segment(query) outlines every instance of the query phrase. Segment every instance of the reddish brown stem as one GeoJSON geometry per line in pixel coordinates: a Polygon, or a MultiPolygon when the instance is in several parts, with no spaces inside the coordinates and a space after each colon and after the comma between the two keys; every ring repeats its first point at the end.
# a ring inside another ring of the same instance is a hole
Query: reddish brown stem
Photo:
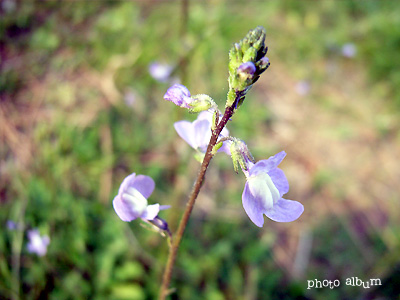
{"type": "Polygon", "coordinates": [[[195,183],[191,193],[177,230],[174,236],[171,244],[168,258],[163,277],[162,285],[160,289],[159,300],[165,300],[168,295],[170,294],[169,287],[171,279],[173,267],[175,263],[177,252],[191,213],[200,190],[205,177],[206,171],[213,156],[212,151],[222,130],[234,113],[233,107],[227,107],[221,120],[218,124],[215,130],[213,130],[206,152],[195,183]]]}

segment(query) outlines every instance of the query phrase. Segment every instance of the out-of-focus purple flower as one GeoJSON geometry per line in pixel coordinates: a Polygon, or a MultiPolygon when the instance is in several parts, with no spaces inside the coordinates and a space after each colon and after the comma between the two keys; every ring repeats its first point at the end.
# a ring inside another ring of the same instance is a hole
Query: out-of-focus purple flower
{"type": "Polygon", "coordinates": [[[243,73],[249,75],[254,75],[256,68],[253,62],[247,62],[243,63],[239,66],[237,71],[239,74],[243,73]]]}
{"type": "Polygon", "coordinates": [[[181,107],[188,108],[190,108],[189,104],[195,100],[191,98],[191,95],[188,89],[184,86],[180,84],[175,84],[169,88],[165,94],[164,97],[165,100],[170,101],[177,105],[181,107]]]}
{"type": "Polygon", "coordinates": [[[173,68],[171,65],[163,63],[155,62],[154,62],[150,64],[149,68],[149,72],[152,77],[156,80],[160,82],[167,82],[170,78],[170,76],[173,70],[173,68]]]}
{"type": "Polygon", "coordinates": [[[41,236],[38,230],[36,229],[32,229],[34,230],[30,230],[27,232],[28,240],[27,249],[29,253],[34,253],[40,256],[44,256],[47,252],[47,248],[50,242],[50,240],[49,236],[45,235],[41,236]]]}
{"type": "Polygon", "coordinates": [[[348,58],[352,58],[355,57],[356,53],[357,53],[357,49],[355,45],[356,44],[351,43],[347,43],[343,45],[341,51],[342,55],[348,58]]]}
{"type": "Polygon", "coordinates": [[[297,82],[296,87],[295,86],[296,91],[299,95],[304,96],[308,94],[310,90],[311,87],[309,82],[304,80],[297,82]]]}
{"type": "Polygon", "coordinates": [[[152,220],[157,217],[160,210],[169,208],[169,206],[161,206],[158,204],[148,205],[147,199],[154,190],[155,184],[151,177],[143,175],[137,175],[134,173],[126,177],[120,186],[118,194],[113,201],[113,207],[120,219],[126,222],[129,222],[135,219],[140,218],[147,220],[152,220]]]}
{"type": "Polygon", "coordinates": [[[296,201],[283,199],[282,196],[288,192],[289,188],[288,182],[282,170],[277,167],[287,154],[283,151],[265,160],[258,161],[257,164],[249,163],[248,172],[245,172],[246,177],[246,182],[242,197],[243,206],[247,214],[253,223],[258,227],[262,227],[264,222],[263,214],[269,218],[278,222],[290,222],[295,220],[303,213],[304,209],[303,205],[296,201]]]}
{"type": "MultiPolygon", "coordinates": [[[[201,153],[205,153],[209,142],[211,137],[211,129],[213,114],[208,111],[204,111],[199,114],[197,119],[195,121],[191,122],[185,120],[176,122],[174,124],[175,129],[180,137],[184,140],[193,148],[201,153]]],[[[222,146],[217,152],[224,152],[230,155],[230,148],[229,150],[230,141],[225,141],[222,146]]],[[[220,134],[220,138],[229,136],[229,131],[225,127],[220,134]]]]}
{"type": "Polygon", "coordinates": [[[16,230],[18,228],[18,224],[11,220],[7,220],[6,225],[8,230],[16,230]]]}
{"type": "Polygon", "coordinates": [[[124,96],[124,100],[126,104],[127,105],[131,107],[135,107],[134,106],[137,101],[138,96],[136,92],[133,90],[129,90],[125,92],[124,96]]]}
{"type": "Polygon", "coordinates": [[[5,13],[10,13],[14,12],[17,6],[16,4],[16,0],[5,0],[0,4],[2,9],[3,9],[5,13]]]}

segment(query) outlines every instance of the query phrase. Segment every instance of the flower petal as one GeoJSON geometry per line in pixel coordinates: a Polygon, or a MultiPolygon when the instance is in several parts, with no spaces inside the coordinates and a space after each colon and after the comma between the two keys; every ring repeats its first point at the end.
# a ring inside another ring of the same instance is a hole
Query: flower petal
{"type": "Polygon", "coordinates": [[[263,202],[258,201],[258,199],[254,197],[250,191],[250,189],[247,182],[246,182],[244,190],[242,194],[242,203],[245,211],[249,217],[252,222],[258,227],[262,227],[264,222],[263,213],[264,209],[262,203],[263,202]]]}
{"type": "Polygon", "coordinates": [[[146,209],[142,215],[140,217],[143,219],[149,220],[153,220],[158,214],[160,210],[160,205],[158,204],[154,204],[152,205],[148,205],[146,209]]]}
{"type": "Polygon", "coordinates": [[[286,155],[285,151],[282,151],[276,154],[277,155],[272,156],[266,160],[262,160],[257,162],[252,168],[249,172],[250,176],[255,175],[256,175],[261,172],[268,172],[274,168],[276,168],[284,158],[286,155]]]}
{"type": "Polygon", "coordinates": [[[170,205],[160,205],[160,209],[159,207],[160,210],[165,210],[170,208],[172,206],[170,205]]]}
{"type": "Polygon", "coordinates": [[[231,156],[231,154],[230,147],[232,142],[230,141],[224,141],[220,149],[219,148],[217,152],[224,152],[230,156],[231,156]]]}
{"type": "Polygon", "coordinates": [[[251,176],[247,178],[247,183],[251,193],[260,203],[264,211],[269,209],[280,199],[280,195],[278,190],[275,186],[270,177],[267,173],[261,173],[256,176],[251,176]]]}
{"type": "Polygon", "coordinates": [[[170,101],[179,106],[189,108],[188,104],[194,100],[190,98],[191,95],[188,89],[184,86],[180,84],[175,84],[169,88],[165,94],[164,97],[165,100],[170,101]]]}
{"type": "Polygon", "coordinates": [[[118,195],[114,198],[113,203],[113,205],[114,209],[118,216],[122,221],[129,222],[137,218],[139,216],[132,214],[132,211],[128,208],[126,206],[119,195],[118,195]]]}
{"type": "Polygon", "coordinates": [[[221,132],[220,135],[220,137],[228,137],[229,135],[229,130],[225,127],[224,127],[221,132]]]}
{"type": "Polygon", "coordinates": [[[194,127],[192,123],[188,121],[179,121],[174,123],[174,127],[179,136],[189,144],[192,148],[196,149],[197,147],[195,139],[195,132],[194,127]]]}
{"type": "Polygon", "coordinates": [[[157,80],[161,82],[167,82],[170,76],[173,69],[174,68],[170,65],[162,63],[156,62],[154,62],[150,64],[149,68],[149,72],[152,77],[157,80]]]}
{"type": "Polygon", "coordinates": [[[208,120],[211,124],[213,117],[213,112],[207,111],[203,111],[198,114],[197,120],[208,120]]]}
{"type": "Polygon", "coordinates": [[[203,119],[205,120],[197,120],[193,122],[195,136],[194,137],[196,145],[195,149],[199,148],[200,152],[205,152],[208,144],[211,137],[211,123],[207,120],[203,119]]]}
{"type": "Polygon", "coordinates": [[[123,181],[120,186],[119,189],[118,195],[122,195],[127,188],[131,185],[134,180],[137,174],[133,173],[129,175],[123,180],[123,181]]]}
{"type": "Polygon", "coordinates": [[[289,191],[289,184],[287,179],[284,173],[281,169],[277,168],[274,168],[268,172],[268,174],[270,177],[275,186],[278,190],[280,194],[280,198],[281,197],[289,191]]]}
{"type": "Polygon", "coordinates": [[[138,175],[132,182],[131,186],[138,191],[147,199],[152,193],[155,187],[155,183],[153,179],[151,177],[144,175],[138,175]]]}
{"type": "Polygon", "coordinates": [[[290,222],[296,220],[302,214],[304,210],[304,206],[300,203],[296,201],[291,200],[287,200],[282,198],[276,203],[275,203],[273,207],[267,211],[265,213],[267,217],[277,222],[290,222]]]}

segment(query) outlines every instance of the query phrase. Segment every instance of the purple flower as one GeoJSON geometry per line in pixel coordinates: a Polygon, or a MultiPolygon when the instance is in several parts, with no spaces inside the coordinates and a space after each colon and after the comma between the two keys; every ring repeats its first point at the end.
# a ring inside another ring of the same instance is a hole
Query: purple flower
{"type": "Polygon", "coordinates": [[[311,87],[309,82],[304,80],[297,82],[296,87],[296,91],[299,95],[303,96],[307,95],[310,91],[311,87]]]}
{"type": "Polygon", "coordinates": [[[175,84],[169,88],[165,94],[164,97],[165,100],[170,101],[177,105],[181,107],[188,108],[190,108],[189,104],[195,100],[190,97],[191,95],[188,89],[184,86],[180,84],[175,84]]]}
{"type": "MultiPolygon", "coordinates": [[[[174,124],[175,129],[180,137],[184,140],[193,148],[201,153],[205,153],[209,142],[211,137],[211,129],[213,114],[208,111],[202,111],[198,116],[196,120],[192,122],[186,121],[185,120],[176,122],[174,124]]],[[[217,152],[224,152],[230,155],[229,144],[230,146],[230,141],[225,141],[222,146],[217,152]]],[[[225,137],[229,136],[229,131],[225,128],[221,131],[220,137],[225,137]]]]}
{"type": "Polygon", "coordinates": [[[290,222],[295,220],[303,213],[304,209],[303,205],[296,201],[283,199],[282,196],[288,192],[289,188],[288,182],[282,170],[277,167],[287,154],[283,151],[265,160],[258,161],[256,164],[249,163],[249,171],[244,173],[247,177],[244,190],[242,196],[242,201],[244,209],[251,220],[257,227],[262,227],[264,222],[263,214],[274,221],[281,222],[290,222]]]}
{"type": "Polygon", "coordinates": [[[169,206],[161,206],[158,204],[148,205],[147,199],[154,190],[155,184],[152,178],[144,175],[137,175],[134,173],[126,177],[120,186],[118,194],[113,201],[113,207],[120,219],[126,222],[129,222],[135,219],[140,218],[147,220],[153,220],[158,214],[160,210],[169,208],[169,206]]]}
{"type": "Polygon", "coordinates": [[[150,64],[149,68],[149,72],[152,77],[156,80],[160,82],[167,82],[169,79],[173,69],[174,68],[170,65],[166,64],[157,62],[154,62],[150,64]]]}
{"type": "Polygon", "coordinates": [[[356,56],[357,50],[356,46],[352,43],[347,43],[343,45],[341,51],[342,55],[348,58],[352,58],[356,56]]]}
{"type": "Polygon", "coordinates": [[[255,71],[256,73],[256,68],[253,62],[246,62],[244,63],[243,63],[238,67],[237,71],[239,74],[242,73],[249,75],[254,75],[255,71]]]}
{"type": "Polygon", "coordinates": [[[7,229],[11,231],[14,230],[18,229],[19,228],[18,224],[11,220],[7,220],[6,225],[7,225],[7,229]]]}
{"type": "Polygon", "coordinates": [[[34,230],[29,230],[27,234],[29,241],[27,247],[28,252],[33,253],[34,253],[40,256],[44,256],[47,252],[47,246],[48,246],[50,242],[50,238],[46,235],[41,236],[38,230],[36,229],[32,229],[34,230]]]}

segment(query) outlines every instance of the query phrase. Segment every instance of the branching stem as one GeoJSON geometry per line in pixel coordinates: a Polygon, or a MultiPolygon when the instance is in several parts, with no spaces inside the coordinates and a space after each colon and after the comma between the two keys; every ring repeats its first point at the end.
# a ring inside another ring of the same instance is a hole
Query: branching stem
{"type": "Polygon", "coordinates": [[[216,143],[221,132],[226,125],[228,121],[232,116],[234,112],[233,106],[229,107],[226,107],[224,115],[221,120],[213,131],[202,163],[199,172],[188,201],[177,230],[172,240],[169,250],[169,254],[166,266],[164,271],[162,284],[160,289],[159,300],[165,300],[170,293],[169,287],[171,279],[173,267],[175,263],[177,252],[191,213],[205,177],[206,171],[213,156],[212,151],[216,143]]]}

